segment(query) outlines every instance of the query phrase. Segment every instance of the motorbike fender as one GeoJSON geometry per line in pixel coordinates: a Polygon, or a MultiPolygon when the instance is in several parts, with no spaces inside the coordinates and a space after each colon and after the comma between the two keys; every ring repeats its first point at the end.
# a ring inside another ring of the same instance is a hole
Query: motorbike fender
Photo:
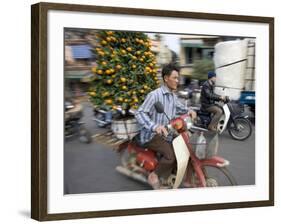
{"type": "Polygon", "coordinates": [[[217,130],[218,128],[218,133],[220,134],[226,129],[230,116],[230,111],[227,104],[226,104],[222,107],[223,111],[223,114],[220,119],[218,125],[217,130]]]}
{"type": "Polygon", "coordinates": [[[173,187],[174,189],[179,187],[184,177],[187,167],[190,155],[189,151],[182,136],[180,135],[179,135],[172,142],[175,155],[177,162],[177,170],[175,182],[173,187]]]}
{"type": "Polygon", "coordinates": [[[238,118],[244,118],[249,120],[249,116],[247,115],[243,115],[239,114],[237,115],[232,117],[233,121],[234,120],[238,118]]]}

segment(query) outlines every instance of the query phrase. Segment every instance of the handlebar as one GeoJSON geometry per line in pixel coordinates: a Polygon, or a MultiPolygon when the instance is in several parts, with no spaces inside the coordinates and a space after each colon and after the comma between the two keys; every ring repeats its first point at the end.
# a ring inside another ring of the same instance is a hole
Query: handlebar
{"type": "MultiPolygon", "coordinates": [[[[164,113],[167,117],[170,123],[164,126],[165,128],[168,132],[176,130],[178,133],[188,130],[194,130],[207,132],[209,130],[204,128],[196,126],[193,123],[193,121],[190,116],[191,115],[185,114],[170,120],[168,116],[165,114],[164,109],[164,108],[161,102],[159,102],[159,101],[154,104],[155,108],[158,113],[164,113]]],[[[224,99],[228,100],[229,98],[227,97],[224,99]]]]}
{"type": "Polygon", "coordinates": [[[208,129],[203,128],[196,126],[192,125],[190,129],[199,131],[208,132],[208,129]]]}

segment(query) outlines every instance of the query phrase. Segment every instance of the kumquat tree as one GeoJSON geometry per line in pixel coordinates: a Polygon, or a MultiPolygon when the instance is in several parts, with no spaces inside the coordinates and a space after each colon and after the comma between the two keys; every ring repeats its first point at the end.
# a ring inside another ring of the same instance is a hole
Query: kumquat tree
{"type": "Polygon", "coordinates": [[[96,107],[107,110],[115,110],[119,106],[124,110],[133,109],[137,109],[139,105],[143,102],[147,94],[159,86],[160,82],[157,77],[156,59],[154,54],[151,50],[151,42],[149,38],[146,34],[139,32],[104,31],[101,31],[97,33],[98,46],[94,49],[95,54],[97,55],[96,66],[91,69],[94,74],[94,78],[89,89],[89,95],[92,102],[96,107]]]}

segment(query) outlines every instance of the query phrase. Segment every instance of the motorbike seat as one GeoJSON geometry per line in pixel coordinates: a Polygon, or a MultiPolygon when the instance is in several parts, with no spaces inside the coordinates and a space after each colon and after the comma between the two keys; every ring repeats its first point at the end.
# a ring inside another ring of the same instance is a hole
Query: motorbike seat
{"type": "Polygon", "coordinates": [[[133,137],[131,141],[140,148],[143,148],[144,151],[146,149],[146,145],[141,143],[140,137],[140,133],[139,133],[133,137]]]}
{"type": "MultiPolygon", "coordinates": [[[[151,151],[155,152],[154,151],[148,148],[147,145],[148,144],[141,144],[140,137],[140,133],[139,133],[133,137],[131,141],[135,146],[138,146],[134,148],[139,152],[143,151],[144,152],[151,151]]],[[[156,153],[157,157],[160,157],[159,153],[156,153]]]]}

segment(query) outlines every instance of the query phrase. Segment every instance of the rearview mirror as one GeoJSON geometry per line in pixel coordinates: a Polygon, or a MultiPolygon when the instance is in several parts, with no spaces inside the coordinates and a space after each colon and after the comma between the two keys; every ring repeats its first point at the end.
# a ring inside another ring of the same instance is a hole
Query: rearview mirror
{"type": "Polygon", "coordinates": [[[164,113],[164,108],[162,103],[158,101],[158,102],[155,103],[154,106],[158,114],[159,113],[164,113]]]}

